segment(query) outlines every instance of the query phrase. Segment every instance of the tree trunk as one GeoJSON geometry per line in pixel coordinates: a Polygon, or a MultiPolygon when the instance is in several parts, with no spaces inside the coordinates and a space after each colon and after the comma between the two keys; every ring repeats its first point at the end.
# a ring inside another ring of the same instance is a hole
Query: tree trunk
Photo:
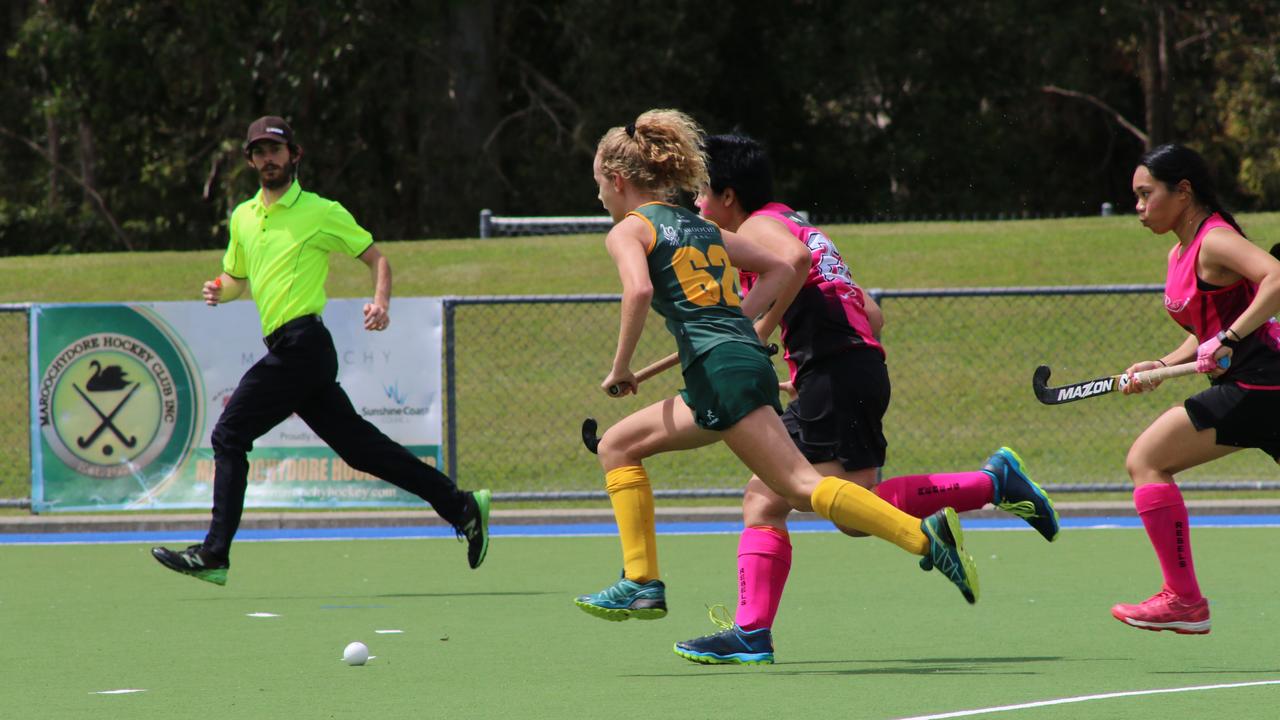
{"type": "Polygon", "coordinates": [[[449,78],[448,96],[449,117],[447,121],[446,148],[451,166],[461,171],[460,184],[453,189],[458,195],[449,204],[455,208],[494,207],[498,200],[497,159],[485,147],[485,142],[497,122],[499,92],[497,86],[495,54],[495,21],[492,0],[473,0],[466,2],[449,3],[449,37],[446,47],[449,78]]]}
{"type": "Polygon", "coordinates": [[[48,192],[46,198],[47,207],[51,210],[56,210],[61,202],[60,186],[58,165],[60,161],[60,134],[58,126],[52,113],[47,110],[45,114],[46,134],[46,150],[49,161],[48,180],[48,192]]]}
{"type": "Polygon", "coordinates": [[[1141,79],[1143,88],[1147,130],[1147,150],[1173,140],[1171,84],[1171,71],[1169,59],[1168,27],[1169,11],[1164,0],[1151,0],[1147,4],[1150,9],[1141,55],[1141,79]]]}
{"type": "Polygon", "coordinates": [[[78,153],[81,179],[84,188],[83,203],[92,206],[93,202],[90,190],[96,191],[95,169],[96,165],[96,148],[91,126],[86,115],[82,111],[78,117],[78,153]]]}

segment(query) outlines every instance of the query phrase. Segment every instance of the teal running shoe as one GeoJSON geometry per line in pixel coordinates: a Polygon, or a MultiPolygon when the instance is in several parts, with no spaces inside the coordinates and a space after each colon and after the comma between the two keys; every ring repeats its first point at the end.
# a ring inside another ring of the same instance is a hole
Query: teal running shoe
{"type": "Polygon", "coordinates": [[[929,540],[928,552],[919,564],[924,570],[937,569],[957,586],[970,605],[976,603],[979,595],[979,586],[976,566],[972,557],[963,547],[963,535],[958,516],[953,508],[947,507],[934,513],[921,521],[921,529],[929,540]]]}
{"type": "Polygon", "coordinates": [[[466,502],[464,520],[455,530],[457,538],[466,540],[468,547],[468,561],[470,568],[475,569],[481,565],[486,557],[489,540],[489,532],[488,528],[490,512],[491,494],[486,488],[470,493],[466,502]]]}
{"type": "Polygon", "coordinates": [[[1059,517],[1051,499],[1039,485],[1029,478],[1019,455],[1008,447],[1001,447],[981,469],[993,478],[993,504],[1000,509],[1022,518],[1048,541],[1053,541],[1059,533],[1060,527],[1059,517]]]}
{"type": "Polygon", "coordinates": [[[722,631],[691,640],[674,643],[674,653],[692,662],[703,664],[731,664],[750,665],[773,664],[774,654],[770,628],[761,628],[751,631],[744,630],[729,619],[727,609],[721,604],[708,609],[710,618],[722,631]]]}
{"type": "Polygon", "coordinates": [[[586,613],[610,621],[622,621],[632,618],[644,620],[659,619],[666,616],[665,587],[662,581],[655,579],[642,584],[623,577],[613,585],[597,593],[579,596],[574,603],[586,613]]]}

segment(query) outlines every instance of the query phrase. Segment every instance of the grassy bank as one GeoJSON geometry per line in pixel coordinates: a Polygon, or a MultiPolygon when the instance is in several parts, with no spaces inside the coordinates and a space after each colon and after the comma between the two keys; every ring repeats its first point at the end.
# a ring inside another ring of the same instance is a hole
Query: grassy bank
{"type": "MultiPolygon", "coordinates": [[[[1062,383],[1118,371],[1130,362],[1177,345],[1179,334],[1152,295],[1055,301],[1016,299],[888,299],[884,304],[894,402],[886,423],[891,445],[888,474],[971,469],[1002,443],[1018,448],[1043,483],[1122,482],[1124,451],[1145,422],[1198,387],[1186,379],[1151,397],[1101,399],[1048,409],[1030,400],[1029,375],[1036,364],[1049,363],[1062,383]]],[[[633,409],[678,390],[679,375],[671,372],[647,384],[641,399],[603,400],[595,386],[608,362],[616,332],[616,308],[601,306],[496,306],[458,311],[459,469],[467,485],[486,484],[497,490],[598,489],[598,468],[577,442],[577,425],[586,414],[600,418],[602,428],[633,409]]],[[[1130,216],[988,223],[950,222],[828,227],[860,284],[873,289],[1161,283],[1169,238],[1152,236],[1130,216]]],[[[439,295],[617,293],[618,279],[598,235],[383,243],[393,266],[397,296],[439,295]]],[[[0,258],[0,302],[147,301],[196,299],[200,283],[219,271],[221,251],[0,258]]],[[[0,416],[0,497],[28,496],[25,326],[21,314],[0,315],[0,362],[7,409],[0,416]]],[[[734,486],[742,481],[743,469],[720,447],[653,459],[651,470],[659,487],[734,486]]],[[[1274,464],[1250,451],[1188,474],[1188,480],[1275,479],[1274,464]]],[[[328,287],[331,298],[367,295],[371,281],[361,262],[335,256],[328,287]]],[[[1280,213],[1241,217],[1247,231],[1265,248],[1280,234],[1280,213]]],[[[652,316],[636,365],[669,353],[671,341],[652,316]]]]}

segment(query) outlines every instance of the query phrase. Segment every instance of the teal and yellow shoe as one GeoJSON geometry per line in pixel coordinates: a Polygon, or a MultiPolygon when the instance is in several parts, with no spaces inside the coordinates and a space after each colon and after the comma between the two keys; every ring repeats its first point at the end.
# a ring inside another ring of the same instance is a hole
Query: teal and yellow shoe
{"type": "Polygon", "coordinates": [[[1020,456],[1009,447],[1001,447],[983,466],[982,470],[993,478],[993,504],[1000,509],[1020,517],[1050,542],[1059,534],[1060,526],[1059,517],[1051,499],[1043,489],[1028,476],[1020,456]]]}
{"type": "Polygon", "coordinates": [[[176,551],[163,547],[154,547],[151,551],[154,558],[167,568],[220,586],[226,584],[229,561],[225,558],[216,558],[206,551],[201,544],[192,545],[181,551],[176,551]]]}
{"type": "Polygon", "coordinates": [[[976,566],[972,557],[963,547],[963,534],[958,516],[953,508],[946,507],[921,520],[921,529],[929,540],[929,549],[919,565],[925,570],[937,569],[956,585],[970,605],[976,603],[979,595],[979,586],[976,566]]]}
{"type": "Polygon", "coordinates": [[[699,664],[732,664],[751,665],[774,664],[774,653],[770,628],[761,628],[750,631],[744,630],[728,618],[728,612],[722,604],[709,609],[710,619],[721,628],[720,632],[690,640],[674,643],[674,652],[681,657],[699,664]]]}
{"type": "Polygon", "coordinates": [[[656,579],[643,583],[638,583],[623,577],[617,583],[594,594],[578,596],[574,603],[586,613],[610,621],[622,621],[633,618],[644,620],[659,619],[667,615],[667,607],[665,601],[665,586],[661,581],[656,579]]]}

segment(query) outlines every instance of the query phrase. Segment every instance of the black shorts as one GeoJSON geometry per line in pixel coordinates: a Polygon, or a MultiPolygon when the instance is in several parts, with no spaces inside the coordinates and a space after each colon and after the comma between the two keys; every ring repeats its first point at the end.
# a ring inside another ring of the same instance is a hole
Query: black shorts
{"type": "Polygon", "coordinates": [[[1216,444],[1225,446],[1261,449],[1280,463],[1280,391],[1268,390],[1247,390],[1227,381],[1213,386],[1187,399],[1184,406],[1195,428],[1201,430],[1212,428],[1216,430],[1216,444]]]}
{"type": "Polygon", "coordinates": [[[885,461],[887,442],[883,433],[882,421],[890,400],[890,383],[887,368],[879,352],[871,348],[854,349],[820,361],[797,380],[798,398],[789,404],[781,417],[794,443],[810,463],[839,461],[844,469],[850,471],[882,467],[885,461]]]}

